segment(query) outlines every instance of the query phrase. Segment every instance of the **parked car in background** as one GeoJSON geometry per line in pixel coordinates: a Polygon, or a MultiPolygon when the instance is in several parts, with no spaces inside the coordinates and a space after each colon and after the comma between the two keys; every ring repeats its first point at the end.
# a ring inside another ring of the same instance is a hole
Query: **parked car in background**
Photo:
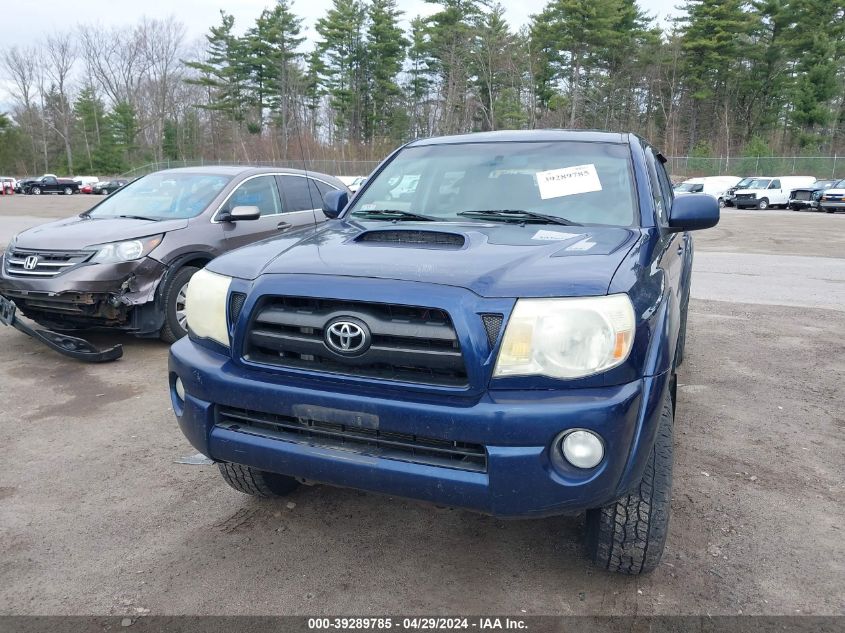
{"type": "Polygon", "coordinates": [[[689,179],[675,186],[674,191],[675,195],[684,195],[692,193],[704,193],[713,196],[718,199],[722,198],[727,190],[741,181],[741,178],[730,176],[717,176],[713,177],[705,177],[689,179]]]}
{"type": "Polygon", "coordinates": [[[92,187],[92,194],[108,195],[127,185],[130,180],[122,179],[118,179],[95,183],[92,187]]]}
{"type": "Polygon", "coordinates": [[[352,192],[357,192],[367,179],[365,176],[338,176],[337,178],[346,185],[348,189],[352,192]]]}
{"type": "Polygon", "coordinates": [[[721,198],[719,198],[720,207],[730,207],[734,206],[734,197],[737,190],[745,188],[750,183],[754,180],[754,177],[744,177],[737,184],[727,189],[721,198]]]}
{"type": "Polygon", "coordinates": [[[755,177],[741,189],[735,191],[733,203],[739,208],[747,208],[766,209],[770,207],[786,207],[789,201],[789,195],[791,190],[811,185],[816,181],[815,177],[805,176],[783,176],[781,177],[755,177]]]}
{"type": "Polygon", "coordinates": [[[46,328],[65,331],[90,327],[118,328],[142,336],[158,336],[172,342],[186,333],[185,296],[188,279],[213,258],[228,250],[297,228],[310,227],[326,219],[321,211],[323,196],[335,190],[347,191],[341,182],[328,175],[292,170],[218,166],[160,171],[134,181],[82,214],[29,229],[17,235],[6,249],[0,269],[0,295],[16,303],[20,312],[46,328]]]}
{"type": "Polygon", "coordinates": [[[588,551],[600,568],[635,575],[655,569],[661,557],[669,525],[676,370],[683,358],[693,254],[692,230],[715,226],[720,216],[716,199],[701,193],[674,197],[661,155],[636,135],[582,131],[534,130],[474,134],[414,141],[390,156],[351,201],[343,191],[327,193],[325,213],[338,221],[250,246],[217,258],[191,280],[186,297],[190,334],[171,347],[169,382],[173,407],[180,428],[196,449],[216,461],[223,479],[237,491],[258,496],[286,495],[304,480],[397,495],[507,517],[536,517],[585,512],[588,551]]]}
{"type": "Polygon", "coordinates": [[[50,194],[71,195],[79,192],[79,184],[72,179],[68,178],[58,178],[53,175],[45,175],[34,181],[27,183],[23,188],[23,193],[33,195],[50,194]]]}
{"type": "Polygon", "coordinates": [[[100,181],[99,177],[87,176],[77,176],[73,178],[80,186],[80,189],[84,185],[92,185],[100,181]]]}
{"type": "Polygon", "coordinates": [[[792,190],[789,195],[788,208],[795,210],[812,209],[819,209],[819,202],[823,192],[835,186],[842,181],[836,180],[818,180],[812,185],[792,190]]]}
{"type": "Polygon", "coordinates": [[[0,176],[0,193],[5,194],[11,192],[15,192],[17,188],[17,181],[14,177],[8,176],[0,176]]]}
{"type": "Polygon", "coordinates": [[[819,200],[819,208],[828,213],[833,213],[837,211],[845,210],[845,179],[839,181],[832,187],[821,193],[819,200]]]}
{"type": "Polygon", "coordinates": [[[93,189],[94,184],[83,184],[82,186],[81,184],[79,191],[83,194],[91,194],[93,189]]]}

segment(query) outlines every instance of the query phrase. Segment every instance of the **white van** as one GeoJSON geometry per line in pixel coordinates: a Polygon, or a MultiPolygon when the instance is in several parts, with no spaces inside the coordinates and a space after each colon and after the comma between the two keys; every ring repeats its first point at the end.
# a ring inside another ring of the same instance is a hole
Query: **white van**
{"type": "Polygon", "coordinates": [[[735,192],[733,203],[739,208],[750,208],[765,209],[769,207],[786,207],[788,203],[790,192],[795,189],[812,185],[816,182],[816,178],[809,176],[783,176],[781,177],[755,177],[746,187],[735,192]]]}
{"type": "Polygon", "coordinates": [[[674,191],[675,196],[693,193],[703,193],[711,195],[718,199],[722,197],[728,189],[736,185],[741,181],[741,177],[725,176],[709,177],[693,178],[685,181],[675,186],[674,191]]]}

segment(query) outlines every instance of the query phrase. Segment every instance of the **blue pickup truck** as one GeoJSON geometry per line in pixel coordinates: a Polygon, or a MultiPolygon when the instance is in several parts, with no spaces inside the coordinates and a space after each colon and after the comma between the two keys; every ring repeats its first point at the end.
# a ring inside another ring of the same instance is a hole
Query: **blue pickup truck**
{"type": "Polygon", "coordinates": [[[258,496],[286,495],[304,480],[355,488],[507,517],[535,517],[586,512],[588,553],[601,568],[628,574],[648,572],[660,561],[669,523],[676,371],[683,359],[693,248],[689,231],[716,226],[720,213],[716,198],[699,193],[675,198],[660,153],[634,134],[555,130],[487,133],[419,140],[403,146],[384,161],[350,202],[345,192],[328,192],[322,204],[331,221],[248,246],[217,258],[191,279],[187,300],[189,335],[170,348],[169,389],[178,424],[192,445],[216,462],[225,481],[238,491],[258,496]]]}

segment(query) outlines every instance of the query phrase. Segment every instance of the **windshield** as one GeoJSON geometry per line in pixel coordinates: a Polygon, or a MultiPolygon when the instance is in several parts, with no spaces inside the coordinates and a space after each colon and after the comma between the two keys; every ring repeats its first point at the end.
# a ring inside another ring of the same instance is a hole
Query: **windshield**
{"type": "Polygon", "coordinates": [[[467,217],[460,214],[476,211],[520,211],[542,214],[582,224],[632,225],[636,209],[628,146],[620,144],[579,142],[501,142],[430,145],[403,149],[377,176],[371,178],[367,188],[354,201],[348,213],[361,216],[370,212],[390,210],[414,213],[438,220],[469,222],[488,222],[490,217],[467,217]]]}
{"type": "Polygon", "coordinates": [[[692,183],[686,182],[678,185],[673,189],[677,192],[684,192],[697,193],[703,191],[703,184],[699,183],[692,183]]]}
{"type": "Polygon", "coordinates": [[[213,199],[231,179],[230,175],[159,172],[141,178],[118,190],[89,213],[89,217],[104,218],[127,216],[146,218],[155,220],[192,218],[202,213],[213,199]]]}
{"type": "Polygon", "coordinates": [[[772,181],[769,179],[753,179],[741,188],[748,189],[767,189],[772,181]]]}
{"type": "Polygon", "coordinates": [[[742,189],[747,187],[754,179],[749,177],[748,178],[744,178],[737,183],[737,184],[733,187],[737,189],[742,189]]]}

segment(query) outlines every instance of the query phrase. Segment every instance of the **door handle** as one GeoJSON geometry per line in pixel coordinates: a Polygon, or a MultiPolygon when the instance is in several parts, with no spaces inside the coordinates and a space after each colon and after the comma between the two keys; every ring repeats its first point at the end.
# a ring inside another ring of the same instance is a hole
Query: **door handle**
{"type": "Polygon", "coordinates": [[[289,223],[283,221],[277,224],[277,230],[282,231],[286,230],[292,227],[293,226],[289,223]]]}

